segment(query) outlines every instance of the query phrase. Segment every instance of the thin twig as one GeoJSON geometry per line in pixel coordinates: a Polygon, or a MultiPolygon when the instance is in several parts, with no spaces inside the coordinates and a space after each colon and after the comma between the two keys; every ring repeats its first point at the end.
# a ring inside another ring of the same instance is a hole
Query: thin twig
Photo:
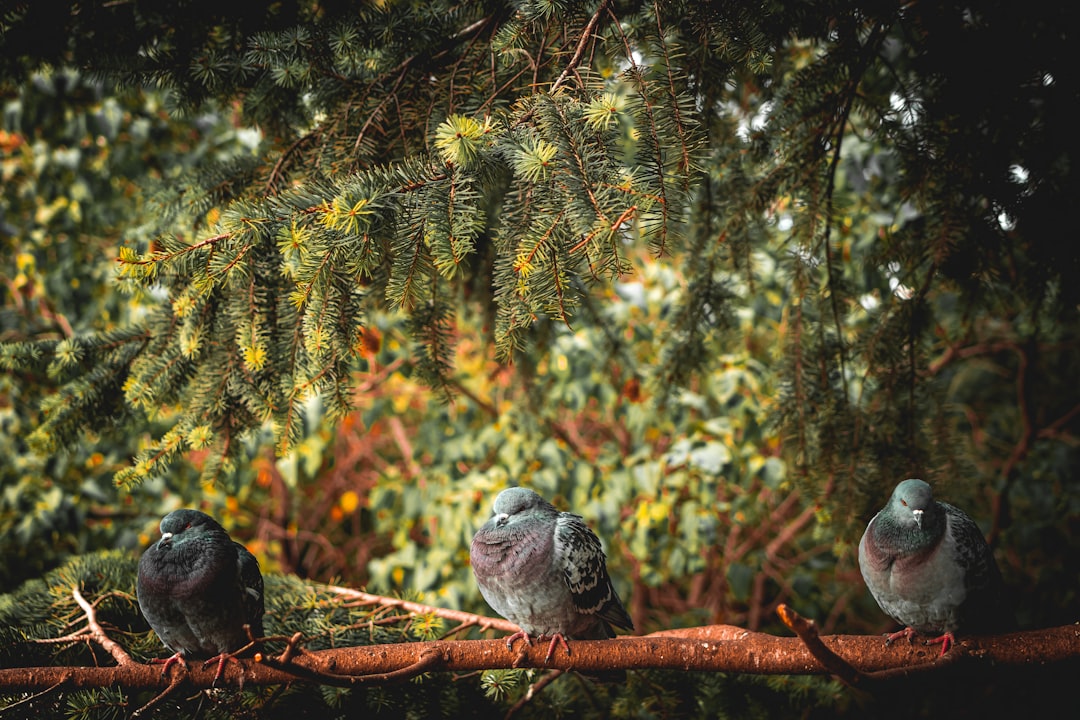
{"type": "Polygon", "coordinates": [[[95,606],[97,601],[93,604],[89,603],[81,593],[77,585],[72,588],[72,594],[75,600],[84,611],[86,615],[90,637],[104,648],[121,666],[135,663],[130,655],[117,643],[108,636],[97,620],[95,606]]]}
{"type": "Polygon", "coordinates": [[[289,156],[299,149],[299,147],[314,137],[319,131],[317,130],[302,136],[295,141],[283,152],[276,162],[265,184],[264,191],[267,195],[273,192],[273,188],[283,167],[289,156]]]}
{"type": "MultiPolygon", "coordinates": [[[[577,46],[571,59],[558,78],[554,81],[549,89],[549,94],[554,93],[569,76],[576,71],[577,66],[583,58],[585,49],[595,30],[601,16],[607,9],[610,0],[603,0],[583,30],[577,46]]],[[[531,118],[536,110],[530,109],[513,123],[512,128],[524,124],[531,118]]]]}
{"type": "Polygon", "coordinates": [[[509,709],[504,718],[508,720],[544,689],[549,684],[563,674],[564,670],[553,670],[542,677],[536,682],[531,684],[524,696],[520,699],[509,709]]]}
{"type": "Polygon", "coordinates": [[[824,644],[819,635],[815,623],[802,617],[789,606],[785,604],[780,604],[776,611],[782,622],[798,636],[811,654],[833,675],[849,686],[856,687],[865,680],[865,676],[855,668],[832,651],[824,644]]]}
{"type": "Polygon", "coordinates": [[[465,631],[472,627],[476,626],[479,624],[473,621],[469,621],[460,624],[454,628],[446,631],[436,639],[444,640],[452,636],[465,631]]]}
{"type": "Polygon", "coordinates": [[[504,619],[487,617],[466,612],[436,607],[390,597],[375,595],[344,587],[329,585],[317,585],[318,588],[341,596],[355,599],[366,603],[402,609],[416,615],[433,615],[460,623],[476,624],[482,630],[494,629],[513,633],[519,630],[517,626],[504,619]]]}
{"type": "Polygon", "coordinates": [[[598,23],[601,16],[606,10],[610,0],[602,0],[600,5],[582,32],[581,38],[569,63],[560,75],[551,86],[550,92],[554,92],[576,68],[581,61],[586,47],[598,23]]]}
{"type": "Polygon", "coordinates": [[[188,673],[173,673],[170,683],[163,691],[132,713],[133,718],[141,716],[141,714],[157,705],[176,690],[180,686],[188,673]]]}
{"type": "Polygon", "coordinates": [[[64,684],[64,680],[60,680],[53,684],[52,686],[41,691],[27,696],[17,701],[0,708],[0,716],[18,705],[36,700],[54,691],[62,685],[64,684]]]}

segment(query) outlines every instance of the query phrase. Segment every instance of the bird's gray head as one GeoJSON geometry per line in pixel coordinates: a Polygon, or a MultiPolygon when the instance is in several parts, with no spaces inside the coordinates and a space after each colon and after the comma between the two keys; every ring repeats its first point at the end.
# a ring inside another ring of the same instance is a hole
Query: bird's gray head
{"type": "Polygon", "coordinates": [[[497,526],[502,526],[512,519],[534,514],[557,514],[557,510],[539,495],[530,489],[519,487],[513,487],[502,491],[496,498],[493,504],[494,520],[497,526]]]}
{"type": "Polygon", "coordinates": [[[160,524],[161,538],[158,542],[158,549],[166,549],[177,543],[185,540],[217,534],[228,535],[223,527],[208,515],[197,510],[191,509],[180,509],[170,513],[163,518],[160,524]]]}
{"type": "Polygon", "coordinates": [[[891,502],[896,516],[902,524],[914,524],[921,528],[924,514],[931,508],[934,502],[930,485],[920,479],[907,479],[898,484],[892,495],[891,502]]]}

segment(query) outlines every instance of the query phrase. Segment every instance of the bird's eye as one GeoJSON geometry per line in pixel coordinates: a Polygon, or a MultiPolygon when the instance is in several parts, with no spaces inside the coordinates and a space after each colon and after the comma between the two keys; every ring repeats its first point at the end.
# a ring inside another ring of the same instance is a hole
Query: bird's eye
{"type": "Polygon", "coordinates": [[[908,504],[905,500],[901,499],[901,501],[900,501],[905,507],[909,505],[908,504]]]}

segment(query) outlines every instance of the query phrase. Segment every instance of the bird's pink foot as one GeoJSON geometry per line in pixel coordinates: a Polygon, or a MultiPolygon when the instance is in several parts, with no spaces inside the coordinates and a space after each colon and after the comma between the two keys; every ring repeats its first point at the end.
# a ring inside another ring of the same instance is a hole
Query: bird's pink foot
{"type": "Polygon", "coordinates": [[[944,656],[947,651],[955,642],[955,638],[952,632],[947,632],[942,635],[927,641],[928,644],[942,643],[942,648],[939,657],[944,656]]]}
{"type": "Polygon", "coordinates": [[[185,670],[189,669],[186,661],[178,651],[177,653],[167,658],[154,658],[150,660],[150,664],[163,664],[162,673],[163,676],[167,674],[169,667],[175,664],[181,665],[185,670]]]}
{"type": "Polygon", "coordinates": [[[528,634],[522,630],[519,631],[511,635],[506,638],[506,645],[508,650],[512,650],[513,642],[519,638],[523,638],[527,646],[532,646],[532,641],[528,634]]]}
{"type": "Polygon", "coordinates": [[[545,664],[548,664],[552,658],[557,644],[561,643],[567,654],[570,655],[570,649],[564,636],[560,633],[555,633],[552,637],[545,659],[545,664]]]}
{"type": "Polygon", "coordinates": [[[911,644],[914,637],[918,632],[911,627],[907,627],[900,631],[888,634],[886,634],[886,644],[890,644],[900,637],[906,637],[911,644]]]}
{"type": "MultiPolygon", "coordinates": [[[[224,675],[224,670],[227,662],[239,662],[232,653],[223,653],[205,661],[202,666],[204,669],[214,662],[218,662],[218,666],[212,682],[212,686],[216,687],[218,682],[224,675]]],[[[243,676],[241,676],[241,685],[242,687],[243,676]]]]}

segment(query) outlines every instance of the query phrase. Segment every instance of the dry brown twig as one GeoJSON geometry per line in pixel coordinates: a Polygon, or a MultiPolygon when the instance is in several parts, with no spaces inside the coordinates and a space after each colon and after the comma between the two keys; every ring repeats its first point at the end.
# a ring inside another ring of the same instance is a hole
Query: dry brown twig
{"type": "Polygon", "coordinates": [[[100,596],[92,603],[86,600],[77,585],[72,587],[72,595],[75,601],[84,612],[86,620],[86,626],[75,632],[61,637],[51,638],[35,639],[34,643],[45,644],[51,644],[71,642],[95,642],[108,652],[120,667],[136,663],[131,657],[120,645],[110,638],[98,621],[96,610],[98,604],[103,600],[109,597],[119,596],[119,593],[107,593],[100,596]]]}
{"type": "Polygon", "coordinates": [[[518,631],[518,627],[506,620],[499,618],[492,618],[461,611],[440,608],[397,598],[376,595],[344,587],[329,585],[318,585],[317,588],[337,595],[355,600],[362,604],[376,604],[386,607],[399,608],[415,615],[433,615],[459,623],[464,626],[477,626],[481,631],[498,630],[512,633],[518,631]]]}

